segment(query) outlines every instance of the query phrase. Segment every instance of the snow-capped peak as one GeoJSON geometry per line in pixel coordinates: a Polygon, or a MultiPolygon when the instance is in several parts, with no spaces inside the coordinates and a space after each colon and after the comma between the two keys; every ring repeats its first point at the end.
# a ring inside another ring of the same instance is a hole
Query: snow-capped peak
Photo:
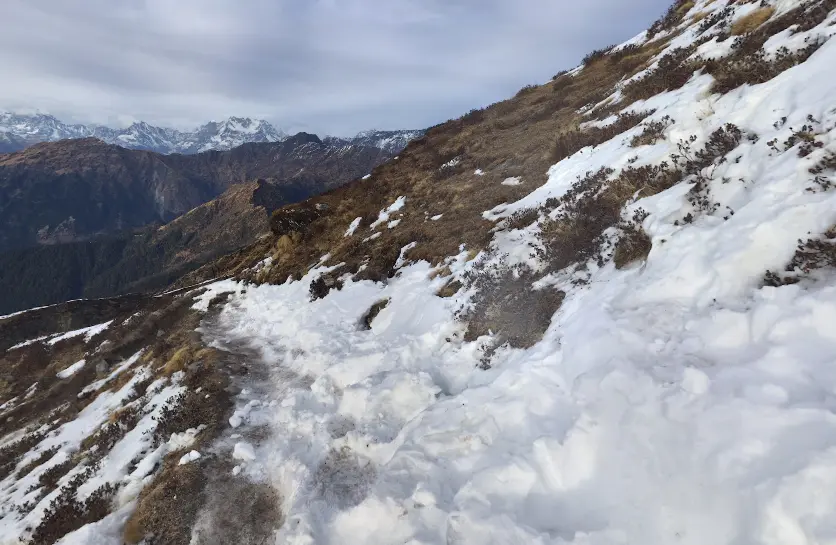
{"type": "Polygon", "coordinates": [[[275,142],[285,140],[288,135],[264,120],[241,117],[232,117],[219,122],[213,121],[188,131],[156,126],[143,121],[135,122],[125,128],[116,129],[104,126],[86,125],[68,125],[49,114],[18,114],[6,112],[0,114],[0,152],[15,151],[39,142],[88,137],[92,136],[109,143],[129,148],[149,150],[161,153],[195,153],[211,150],[227,150],[249,142],[275,142]]]}

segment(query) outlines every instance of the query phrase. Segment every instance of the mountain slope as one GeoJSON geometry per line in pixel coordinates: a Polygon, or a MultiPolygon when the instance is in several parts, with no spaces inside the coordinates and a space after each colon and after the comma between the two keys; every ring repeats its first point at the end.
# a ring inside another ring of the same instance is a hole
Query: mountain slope
{"type": "Polygon", "coordinates": [[[434,128],[368,177],[272,214],[272,236],[195,273],[236,275],[140,302],[143,313],[115,301],[36,310],[0,320],[0,339],[29,344],[5,351],[4,429],[7,433],[0,501],[10,509],[0,519],[3,535],[65,545],[107,539],[137,544],[150,534],[167,543],[221,542],[497,544],[501,543],[656,544],[820,543],[830,540],[836,470],[833,408],[835,339],[830,326],[836,302],[836,137],[836,81],[826,76],[836,61],[836,4],[832,0],[744,2],[679,1],[651,30],[620,46],[591,54],[583,66],[498,104],[434,128]]]}
{"type": "Polygon", "coordinates": [[[217,198],[195,208],[165,225],[83,241],[29,248],[0,254],[0,314],[85,297],[102,297],[164,288],[186,273],[218,257],[247,245],[269,233],[269,219],[271,211],[290,202],[295,202],[309,194],[307,185],[279,185],[260,180],[234,185],[217,198]]]}
{"type": "Polygon", "coordinates": [[[378,148],[325,146],[315,135],[301,133],[280,142],[269,144],[247,144],[226,152],[210,152],[194,155],[164,155],[112,146],[92,138],[39,144],[17,153],[0,156],[0,250],[25,247],[38,243],[52,243],[82,240],[95,235],[136,228],[155,222],[166,222],[217,196],[233,184],[260,178],[268,179],[292,188],[297,200],[334,187],[351,179],[361,176],[390,156],[378,148]]]}

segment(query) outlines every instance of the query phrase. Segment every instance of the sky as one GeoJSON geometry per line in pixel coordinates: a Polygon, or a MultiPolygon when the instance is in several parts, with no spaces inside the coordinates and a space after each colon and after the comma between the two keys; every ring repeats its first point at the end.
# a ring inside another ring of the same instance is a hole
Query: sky
{"type": "Polygon", "coordinates": [[[628,39],[648,27],[674,0],[37,0],[4,0],[0,28],[0,109],[23,113],[37,110],[55,115],[64,121],[122,126],[141,120],[158,125],[186,129],[234,115],[261,118],[291,132],[305,130],[321,134],[350,135],[366,129],[423,128],[508,97],[527,84],[547,82],[557,71],[576,66],[588,51],[628,39]]]}

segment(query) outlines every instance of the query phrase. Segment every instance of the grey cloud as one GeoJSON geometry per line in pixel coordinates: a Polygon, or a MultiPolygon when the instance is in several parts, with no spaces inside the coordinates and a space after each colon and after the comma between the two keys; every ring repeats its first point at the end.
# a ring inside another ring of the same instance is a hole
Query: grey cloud
{"type": "Polygon", "coordinates": [[[112,123],[141,119],[157,124],[189,127],[213,118],[240,115],[264,117],[282,127],[342,135],[373,127],[388,128],[424,127],[509,96],[525,84],[545,81],[556,71],[576,65],[588,50],[627,39],[645,28],[664,11],[671,0],[343,0],[43,0],[6,0],[0,24],[1,109],[37,108],[74,121],[112,123]]]}

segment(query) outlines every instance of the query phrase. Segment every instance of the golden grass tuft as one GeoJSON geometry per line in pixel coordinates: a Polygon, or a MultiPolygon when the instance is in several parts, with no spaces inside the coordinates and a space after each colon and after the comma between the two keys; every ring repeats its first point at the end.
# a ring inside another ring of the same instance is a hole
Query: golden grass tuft
{"type": "Polygon", "coordinates": [[[737,36],[749,33],[755,30],[772,17],[775,11],[775,7],[770,6],[757,9],[736,21],[731,28],[731,34],[737,36]]]}
{"type": "Polygon", "coordinates": [[[178,349],[166,363],[163,367],[163,374],[166,376],[170,376],[179,371],[183,371],[186,366],[193,360],[193,351],[191,346],[188,345],[178,349]]]}

